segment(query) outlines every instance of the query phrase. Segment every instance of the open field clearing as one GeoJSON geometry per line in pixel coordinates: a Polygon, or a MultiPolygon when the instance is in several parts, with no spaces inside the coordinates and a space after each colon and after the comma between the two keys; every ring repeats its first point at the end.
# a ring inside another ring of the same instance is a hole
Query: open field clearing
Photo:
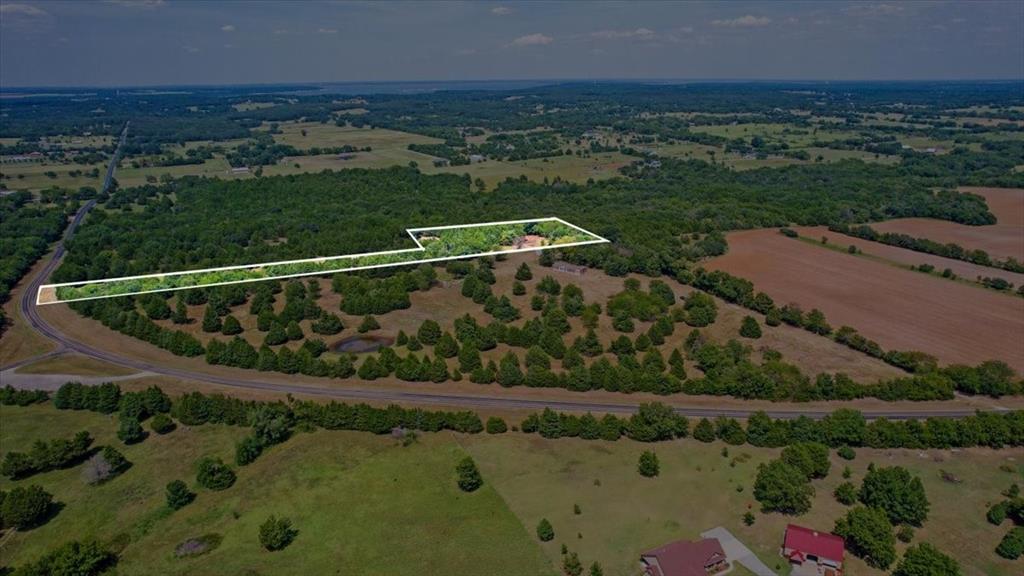
{"type": "Polygon", "coordinates": [[[943,363],[976,363],[991,359],[1004,360],[1019,372],[1024,372],[1024,303],[1018,298],[948,281],[786,238],[772,228],[729,233],[730,252],[709,262],[708,268],[720,269],[749,280],[779,303],[796,302],[806,311],[816,307],[822,310],[834,328],[846,324],[858,329],[865,337],[875,340],[885,349],[916,350],[934,355],[943,363]]]}
{"type": "Polygon", "coordinates": [[[443,140],[417,134],[377,128],[361,128],[314,122],[285,122],[278,125],[281,134],[272,134],[275,142],[290,145],[298,149],[308,149],[314,147],[333,147],[349,145],[361,148],[369,146],[376,150],[380,148],[397,148],[405,150],[409,144],[422,144],[439,143],[443,140]]]}
{"type": "Polygon", "coordinates": [[[596,153],[587,158],[572,156],[560,156],[519,161],[497,161],[493,160],[462,166],[452,166],[436,168],[431,165],[420,167],[426,173],[448,173],[461,174],[468,173],[473,179],[481,178],[487,185],[491,189],[506,178],[518,178],[521,174],[534,181],[552,180],[556,178],[581,184],[590,179],[599,180],[617,176],[619,169],[633,162],[637,159],[617,152],[596,153]]]}
{"type": "MultiPolygon", "coordinates": [[[[1007,528],[990,526],[984,518],[988,504],[1001,499],[1000,492],[1021,476],[998,469],[1005,462],[1019,470],[1024,450],[995,451],[976,449],[955,452],[857,449],[857,458],[850,463],[833,456],[830,476],[813,482],[816,493],[810,513],[797,517],[761,513],[751,491],[758,464],[777,456],[775,450],[746,446],[729,448],[729,457],[722,457],[723,443],[703,444],[691,439],[651,445],[630,441],[608,442],[567,439],[551,440],[513,434],[498,437],[472,436],[460,441],[476,460],[483,474],[528,529],[547,517],[555,530],[555,540],[542,545],[553,562],[559,560],[561,543],[578,552],[585,565],[598,559],[608,576],[629,576],[635,574],[638,553],[680,538],[699,538],[700,532],[723,525],[781,575],[788,573],[788,565],[776,554],[788,522],[830,532],[845,509],[832,495],[847,464],[853,472],[851,481],[859,485],[870,462],[886,466],[901,465],[920,477],[932,506],[929,517],[912,542],[926,541],[959,559],[967,575],[1013,575],[1015,564],[999,558],[993,551],[1007,528]],[[655,478],[642,478],[635,467],[642,450],[654,449],[661,463],[661,474],[655,478]],[[749,508],[755,513],[756,523],[747,528],[741,518],[749,508]],[[963,482],[956,485],[941,479],[944,470],[963,482]],[[750,459],[730,465],[733,457],[747,454],[750,459]],[[574,514],[573,504],[580,505],[581,514],[574,514]]],[[[847,552],[845,573],[857,576],[883,574],[847,552]]]]}
{"type": "Polygon", "coordinates": [[[91,186],[98,189],[102,184],[106,168],[105,164],[72,164],[33,162],[27,163],[0,164],[0,172],[4,177],[0,182],[7,188],[13,190],[39,190],[55,186],[77,190],[81,186],[91,186]],[[94,178],[87,174],[94,169],[98,169],[99,175],[94,178]],[[48,176],[47,171],[56,174],[55,178],[48,176]],[[82,172],[72,176],[70,172],[82,172]]]}
{"type": "MultiPolygon", "coordinates": [[[[752,493],[757,466],[779,455],[777,449],[731,446],[688,439],[652,444],[540,438],[512,432],[504,435],[427,433],[407,447],[390,437],[344,431],[297,432],[283,444],[270,448],[253,464],[237,468],[238,482],[221,493],[195,487],[193,462],[208,454],[231,461],[235,445],[249,430],[221,425],[182,426],[165,436],[153,434],[139,444],[126,446],[115,438],[116,418],[91,412],[59,411],[48,404],[26,407],[0,406],[0,451],[25,450],[35,441],[67,437],[73,431],[88,430],[98,445],[115,445],[134,465],[122,475],[98,487],[84,484],[80,466],[35,475],[19,482],[0,479],[0,489],[39,483],[64,507],[44,526],[7,537],[0,547],[5,563],[20,564],[72,538],[96,538],[121,550],[117,574],[310,574],[467,574],[486,563],[488,574],[531,575],[556,574],[563,543],[587,565],[598,560],[608,576],[633,576],[639,552],[681,538],[693,538],[716,525],[726,527],[782,576],[789,570],[776,551],[789,521],[829,532],[846,509],[831,496],[848,465],[855,485],[863,479],[868,465],[902,466],[921,479],[932,508],[912,543],[926,541],[959,559],[966,575],[1011,575],[1015,566],[992,551],[1007,528],[988,525],[984,511],[1012,481],[1019,480],[1019,472],[1024,455],[1022,449],[938,451],[857,449],[853,462],[832,457],[829,476],[812,482],[816,492],[810,513],[797,517],[761,513],[752,493]],[[270,514],[289,517],[300,533],[286,550],[269,554],[258,546],[257,527],[270,514]],[[454,464],[468,452],[483,473],[484,487],[468,495],[455,486],[454,464]],[[164,484],[182,478],[198,495],[195,502],[173,513],[164,506],[164,484]],[[224,538],[219,547],[199,557],[176,558],[173,548],[187,539],[213,533],[224,538]],[[640,478],[635,464],[642,450],[655,450],[661,463],[660,476],[640,478]],[[532,532],[542,517],[551,521],[556,538],[540,544],[532,532]],[[744,526],[741,516],[750,509],[755,515],[754,526],[744,526]]],[[[875,576],[882,573],[847,554],[847,574],[875,576]]]]}
{"type": "Polygon", "coordinates": [[[973,282],[979,277],[989,277],[993,276],[1005,279],[1016,287],[1024,284],[1024,274],[1012,272],[996,268],[974,264],[966,261],[942,257],[863,239],[831,231],[825,225],[816,227],[800,227],[792,228],[803,237],[817,241],[824,237],[828,239],[828,246],[844,250],[851,245],[856,246],[863,254],[880,258],[897,264],[909,266],[918,266],[922,264],[930,264],[935,267],[935,271],[941,273],[946,267],[959,277],[973,282]]]}
{"type": "MultiPolygon", "coordinates": [[[[456,488],[454,466],[465,454],[449,434],[426,434],[408,448],[387,436],[321,430],[313,433],[299,433],[249,466],[239,469],[237,483],[220,493],[195,488],[193,462],[208,454],[233,461],[234,445],[248,430],[216,425],[179,428],[166,436],[153,435],[140,444],[126,447],[115,438],[116,419],[94,413],[57,411],[48,405],[27,408],[2,407],[0,414],[5,424],[0,432],[0,450],[27,450],[35,439],[62,438],[78,430],[89,430],[98,445],[115,444],[134,465],[120,477],[100,486],[86,486],[81,479],[81,466],[37,475],[15,484],[41,484],[65,505],[59,514],[42,527],[6,539],[1,548],[4,563],[21,564],[70,539],[96,538],[123,546],[117,574],[469,574],[486,564],[488,574],[543,575],[555,573],[538,546],[489,483],[470,495],[456,488]],[[269,553],[259,547],[258,527],[271,514],[290,518],[300,534],[284,551],[269,553]],[[175,478],[184,480],[199,494],[195,502],[181,510],[170,513],[164,503],[164,485],[175,478]],[[217,549],[195,558],[176,558],[174,548],[184,540],[214,532],[224,538],[217,549]]],[[[0,484],[6,490],[16,483],[3,479],[0,484]]]]}
{"type": "Polygon", "coordinates": [[[917,218],[899,219],[872,224],[872,227],[881,232],[901,233],[924,238],[939,242],[956,243],[966,248],[984,250],[994,257],[1002,258],[1011,257],[1024,262],[1024,189],[984,188],[972,188],[966,187],[959,190],[980,195],[985,198],[990,210],[997,218],[997,224],[989,226],[968,226],[946,221],[917,218]]]}
{"type": "Polygon", "coordinates": [[[122,162],[122,166],[116,171],[116,178],[122,186],[137,186],[146,184],[148,177],[158,178],[166,173],[176,178],[186,176],[199,176],[214,177],[229,180],[239,178],[249,177],[249,174],[237,175],[231,174],[229,164],[223,157],[219,155],[200,164],[172,166],[155,166],[139,168],[133,168],[127,162],[122,162]]]}

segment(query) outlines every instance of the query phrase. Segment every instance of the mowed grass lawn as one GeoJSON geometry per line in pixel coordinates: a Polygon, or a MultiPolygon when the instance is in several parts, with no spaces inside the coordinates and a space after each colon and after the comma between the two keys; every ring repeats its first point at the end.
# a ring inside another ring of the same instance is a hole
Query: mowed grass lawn
{"type": "Polygon", "coordinates": [[[299,434],[265,453],[256,463],[239,469],[236,485],[219,493],[195,487],[194,462],[207,454],[233,461],[234,445],[248,430],[218,425],[182,427],[165,436],[152,435],[139,445],[125,447],[115,439],[116,418],[85,412],[58,411],[46,405],[26,408],[0,407],[0,451],[27,450],[35,439],[68,437],[81,428],[91,431],[98,445],[115,444],[133,464],[131,470],[101,486],[87,486],[81,479],[81,466],[42,474],[15,483],[0,479],[0,489],[8,490],[14,485],[41,484],[65,507],[44,526],[7,537],[0,548],[0,563],[13,566],[35,558],[65,541],[93,537],[122,548],[117,574],[388,574],[477,574],[483,565],[487,574],[529,575],[555,572],[547,558],[490,484],[469,495],[456,487],[454,466],[465,454],[451,434],[427,434],[406,448],[390,438],[355,432],[322,431],[299,434]],[[300,534],[286,550],[270,553],[259,547],[258,526],[271,514],[290,517],[300,534]],[[199,494],[195,502],[172,514],[165,506],[164,485],[172,479],[183,479],[199,494]],[[209,533],[221,534],[223,541],[214,551],[195,558],[176,558],[173,551],[180,542],[209,533]]]}
{"type": "MultiPolygon", "coordinates": [[[[842,481],[842,468],[850,466],[853,481],[858,488],[871,461],[880,466],[902,465],[921,477],[931,504],[931,514],[912,542],[928,541],[959,560],[965,574],[1020,575],[1020,564],[1001,559],[993,551],[1010,524],[995,528],[985,521],[986,510],[1012,482],[1022,482],[1023,450],[918,451],[857,449],[857,458],[849,463],[834,456],[829,477],[812,482],[817,492],[810,513],[797,517],[761,513],[752,493],[758,464],[776,457],[779,451],[748,446],[728,447],[729,456],[723,457],[724,442],[705,444],[689,439],[651,445],[624,440],[610,442],[569,439],[550,440],[511,433],[500,437],[476,436],[461,441],[480,466],[485,480],[498,489],[510,507],[531,531],[543,517],[552,522],[556,539],[542,545],[554,563],[560,560],[562,543],[578,553],[585,566],[596,560],[603,565],[606,576],[633,576],[640,552],[682,538],[699,538],[700,532],[723,525],[753,550],[769,567],[787,575],[788,567],[778,555],[786,524],[791,522],[829,532],[846,509],[831,494],[842,481]],[[661,472],[657,478],[641,478],[636,469],[640,453],[650,448],[659,456],[661,472]],[[742,516],[750,508],[757,518],[752,528],[743,525],[742,516]],[[962,481],[956,485],[942,479],[943,469],[962,481]],[[1002,463],[1016,468],[1017,474],[999,470],[1002,463]],[[573,505],[579,504],[582,514],[575,515],[573,505]]],[[[846,573],[853,576],[884,574],[848,554],[846,573]]],[[[899,555],[908,546],[898,542],[899,555]]]]}

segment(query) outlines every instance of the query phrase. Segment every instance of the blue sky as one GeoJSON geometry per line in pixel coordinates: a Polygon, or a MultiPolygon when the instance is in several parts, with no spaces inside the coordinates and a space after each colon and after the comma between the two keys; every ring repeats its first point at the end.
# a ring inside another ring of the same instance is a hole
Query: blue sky
{"type": "Polygon", "coordinates": [[[1024,77],[1024,2],[582,2],[207,2],[196,0],[110,0],[104,1],[0,0],[0,86],[141,85],[415,80],[539,79],[558,78],[790,79],[958,79],[1024,77]]]}

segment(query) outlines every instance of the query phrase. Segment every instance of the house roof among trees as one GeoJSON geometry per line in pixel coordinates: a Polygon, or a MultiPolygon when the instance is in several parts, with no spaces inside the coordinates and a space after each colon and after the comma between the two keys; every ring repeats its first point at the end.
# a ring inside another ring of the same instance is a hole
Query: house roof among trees
{"type": "Polygon", "coordinates": [[[786,530],[784,545],[784,549],[797,551],[805,555],[809,554],[826,559],[839,562],[843,560],[845,548],[844,539],[831,533],[821,532],[789,523],[786,530]]]}
{"type": "Polygon", "coordinates": [[[641,554],[641,558],[647,566],[645,571],[651,576],[706,576],[708,567],[727,560],[724,551],[719,541],[713,538],[700,540],[694,542],[681,540],[664,545],[641,554]]]}

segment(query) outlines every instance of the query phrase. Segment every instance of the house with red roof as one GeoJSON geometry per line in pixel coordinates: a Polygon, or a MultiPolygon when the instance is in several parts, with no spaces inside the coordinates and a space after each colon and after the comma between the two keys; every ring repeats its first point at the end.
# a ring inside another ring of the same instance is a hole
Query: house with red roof
{"type": "Polygon", "coordinates": [[[721,572],[730,568],[724,551],[719,541],[714,538],[706,538],[698,541],[692,541],[681,540],[664,545],[641,554],[641,567],[645,576],[705,576],[721,572]]]}
{"type": "Polygon", "coordinates": [[[794,566],[793,574],[827,576],[841,576],[845,549],[844,540],[840,537],[830,533],[816,531],[812,529],[791,524],[787,526],[781,554],[794,566]]]}

